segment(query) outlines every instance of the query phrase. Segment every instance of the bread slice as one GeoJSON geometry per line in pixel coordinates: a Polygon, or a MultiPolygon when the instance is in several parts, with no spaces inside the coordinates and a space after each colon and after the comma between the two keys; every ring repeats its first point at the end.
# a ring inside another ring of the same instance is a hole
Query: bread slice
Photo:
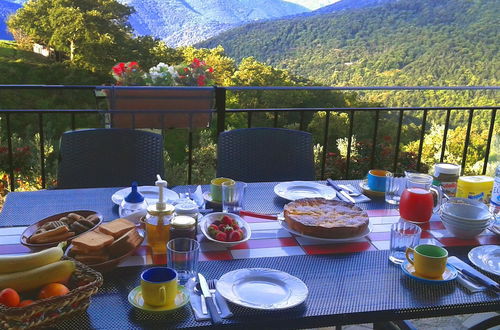
{"type": "Polygon", "coordinates": [[[127,253],[136,246],[133,238],[138,234],[136,228],[130,230],[119,238],[117,239],[107,248],[111,257],[114,258],[119,257],[127,253]]]}
{"type": "Polygon", "coordinates": [[[114,240],[113,236],[108,235],[100,232],[90,231],[72,240],[72,244],[79,249],[87,251],[95,251],[103,248],[111,244],[114,240]]]}
{"type": "Polygon", "coordinates": [[[105,223],[100,225],[99,228],[101,232],[112,236],[116,239],[120,238],[123,235],[132,229],[135,228],[135,224],[126,219],[122,218],[120,218],[107,223],[105,223]]]}

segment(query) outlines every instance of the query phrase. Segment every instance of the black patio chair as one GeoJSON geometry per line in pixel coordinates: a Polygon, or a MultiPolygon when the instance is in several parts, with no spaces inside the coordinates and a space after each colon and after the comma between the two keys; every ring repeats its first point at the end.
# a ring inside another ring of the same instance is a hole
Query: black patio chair
{"type": "Polygon", "coordinates": [[[246,129],[237,129],[221,133],[218,140],[217,151],[217,176],[230,178],[241,181],[252,182],[287,181],[294,180],[315,180],[312,134],[306,132],[288,129],[270,128],[248,128],[246,129]]]}
{"type": "Polygon", "coordinates": [[[163,152],[163,137],[159,134],[139,130],[127,129],[106,129],[88,129],[64,132],[61,138],[57,178],[57,188],[121,187],[130,185],[133,181],[137,181],[139,185],[154,185],[157,174],[164,175],[163,152]]]}

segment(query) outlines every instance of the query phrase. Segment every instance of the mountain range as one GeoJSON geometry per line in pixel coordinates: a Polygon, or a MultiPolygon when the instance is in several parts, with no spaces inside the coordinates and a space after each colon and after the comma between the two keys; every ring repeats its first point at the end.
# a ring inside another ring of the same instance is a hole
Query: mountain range
{"type": "Polygon", "coordinates": [[[295,74],[325,85],[375,86],[384,85],[498,85],[500,62],[500,45],[498,35],[500,4],[499,0],[383,0],[356,0],[350,4],[369,3],[378,7],[353,8],[348,10],[338,10],[339,6],[349,4],[342,1],[315,11],[316,15],[304,14],[294,18],[252,23],[223,33],[196,46],[210,48],[222,44],[227,55],[238,60],[250,56],[279,68],[286,69],[295,74]]]}
{"type": "Polygon", "coordinates": [[[14,12],[21,7],[21,5],[11,2],[3,0],[0,0],[0,40],[11,40],[13,39],[12,35],[8,32],[5,22],[8,16],[14,12]]]}

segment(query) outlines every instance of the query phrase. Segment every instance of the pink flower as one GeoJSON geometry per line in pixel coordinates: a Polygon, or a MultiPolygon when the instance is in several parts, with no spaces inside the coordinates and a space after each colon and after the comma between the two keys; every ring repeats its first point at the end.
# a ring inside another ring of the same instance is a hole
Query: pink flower
{"type": "Polygon", "coordinates": [[[198,76],[197,80],[198,86],[205,86],[205,76],[199,75],[201,76],[198,76]]]}

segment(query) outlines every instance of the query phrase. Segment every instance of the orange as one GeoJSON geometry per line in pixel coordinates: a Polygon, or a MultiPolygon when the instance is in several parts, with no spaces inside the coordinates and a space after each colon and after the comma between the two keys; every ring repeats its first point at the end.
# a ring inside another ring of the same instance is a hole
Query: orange
{"type": "Polygon", "coordinates": [[[64,285],[60,283],[51,283],[46,285],[41,289],[38,298],[43,299],[51,297],[64,295],[68,293],[69,289],[64,285]]]}
{"type": "Polygon", "coordinates": [[[2,304],[8,307],[14,307],[18,305],[20,301],[20,297],[18,293],[13,289],[10,288],[6,288],[0,292],[0,304],[2,304]]]}

